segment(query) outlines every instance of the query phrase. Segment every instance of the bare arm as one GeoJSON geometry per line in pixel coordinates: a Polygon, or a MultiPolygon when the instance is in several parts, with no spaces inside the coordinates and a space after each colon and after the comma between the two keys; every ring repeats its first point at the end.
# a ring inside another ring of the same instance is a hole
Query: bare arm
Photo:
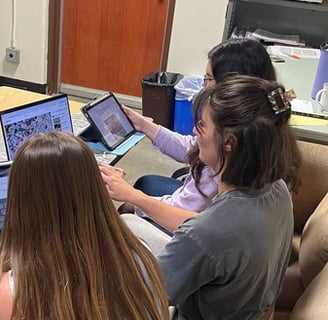
{"type": "Polygon", "coordinates": [[[6,272],[0,274],[0,320],[7,320],[11,319],[11,315],[13,306],[13,299],[10,291],[9,284],[8,276],[8,272],[6,272]]]}
{"type": "Polygon", "coordinates": [[[133,124],[137,131],[139,131],[143,133],[152,141],[153,141],[158,131],[160,126],[157,124],[151,121],[145,117],[129,108],[123,105],[122,107],[124,111],[133,124]]]}
{"type": "Polygon", "coordinates": [[[134,188],[126,182],[123,178],[118,175],[113,173],[112,168],[106,165],[101,164],[99,167],[102,174],[103,179],[107,186],[110,195],[114,200],[132,203],[137,206],[155,221],[170,231],[174,231],[188,218],[195,216],[197,213],[192,211],[172,206],[155,199],[134,188]]]}

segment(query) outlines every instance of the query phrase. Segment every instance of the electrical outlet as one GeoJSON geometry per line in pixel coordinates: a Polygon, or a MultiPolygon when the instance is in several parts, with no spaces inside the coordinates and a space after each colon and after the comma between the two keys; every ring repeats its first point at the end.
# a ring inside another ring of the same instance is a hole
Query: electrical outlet
{"type": "Polygon", "coordinates": [[[20,61],[20,50],[14,47],[9,47],[11,48],[6,48],[6,60],[10,62],[18,64],[20,61]]]}

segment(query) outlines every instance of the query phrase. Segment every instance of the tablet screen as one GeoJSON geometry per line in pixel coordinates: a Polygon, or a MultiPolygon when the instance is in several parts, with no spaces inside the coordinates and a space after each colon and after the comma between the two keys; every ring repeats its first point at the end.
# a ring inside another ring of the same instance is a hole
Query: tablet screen
{"type": "Polygon", "coordinates": [[[111,92],[103,97],[101,97],[90,103],[83,108],[84,113],[90,121],[99,131],[102,137],[103,141],[110,150],[112,150],[120,144],[122,143],[129,137],[136,132],[136,131],[129,119],[127,117],[116,98],[111,92]]]}

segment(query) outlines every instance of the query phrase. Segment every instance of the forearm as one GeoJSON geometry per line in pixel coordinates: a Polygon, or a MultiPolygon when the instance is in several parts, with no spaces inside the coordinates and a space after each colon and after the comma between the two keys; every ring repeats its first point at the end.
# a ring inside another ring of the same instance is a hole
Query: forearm
{"type": "Polygon", "coordinates": [[[155,199],[134,188],[130,185],[111,167],[105,164],[99,164],[100,170],[110,196],[116,201],[127,202],[137,206],[156,222],[171,231],[175,231],[186,219],[194,216],[198,213],[192,211],[172,206],[155,199]]]}
{"type": "Polygon", "coordinates": [[[128,117],[132,122],[136,130],[141,132],[145,134],[147,137],[153,141],[158,131],[160,126],[157,124],[153,122],[148,118],[143,116],[137,112],[123,105],[121,106],[128,117]]]}
{"type": "Polygon", "coordinates": [[[196,212],[172,206],[156,199],[145,194],[138,190],[135,190],[128,201],[135,205],[148,215],[150,218],[164,227],[168,230],[173,232],[187,219],[196,215],[196,212]]]}
{"type": "Polygon", "coordinates": [[[142,132],[152,141],[154,140],[158,131],[160,127],[159,125],[145,118],[144,118],[142,122],[140,127],[140,131],[142,132]]]}

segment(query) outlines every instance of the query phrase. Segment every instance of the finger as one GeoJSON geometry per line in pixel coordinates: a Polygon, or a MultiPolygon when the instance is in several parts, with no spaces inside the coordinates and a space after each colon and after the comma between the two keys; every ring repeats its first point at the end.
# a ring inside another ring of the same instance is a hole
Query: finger
{"type": "Polygon", "coordinates": [[[113,167],[106,164],[105,165],[99,164],[98,166],[101,172],[102,172],[108,175],[115,173],[115,169],[113,167]]]}
{"type": "Polygon", "coordinates": [[[122,108],[124,112],[128,115],[130,114],[131,110],[130,108],[122,104],[122,108]]]}
{"type": "Polygon", "coordinates": [[[126,173],[122,168],[114,168],[114,169],[117,173],[123,177],[127,174],[126,173]]]}

